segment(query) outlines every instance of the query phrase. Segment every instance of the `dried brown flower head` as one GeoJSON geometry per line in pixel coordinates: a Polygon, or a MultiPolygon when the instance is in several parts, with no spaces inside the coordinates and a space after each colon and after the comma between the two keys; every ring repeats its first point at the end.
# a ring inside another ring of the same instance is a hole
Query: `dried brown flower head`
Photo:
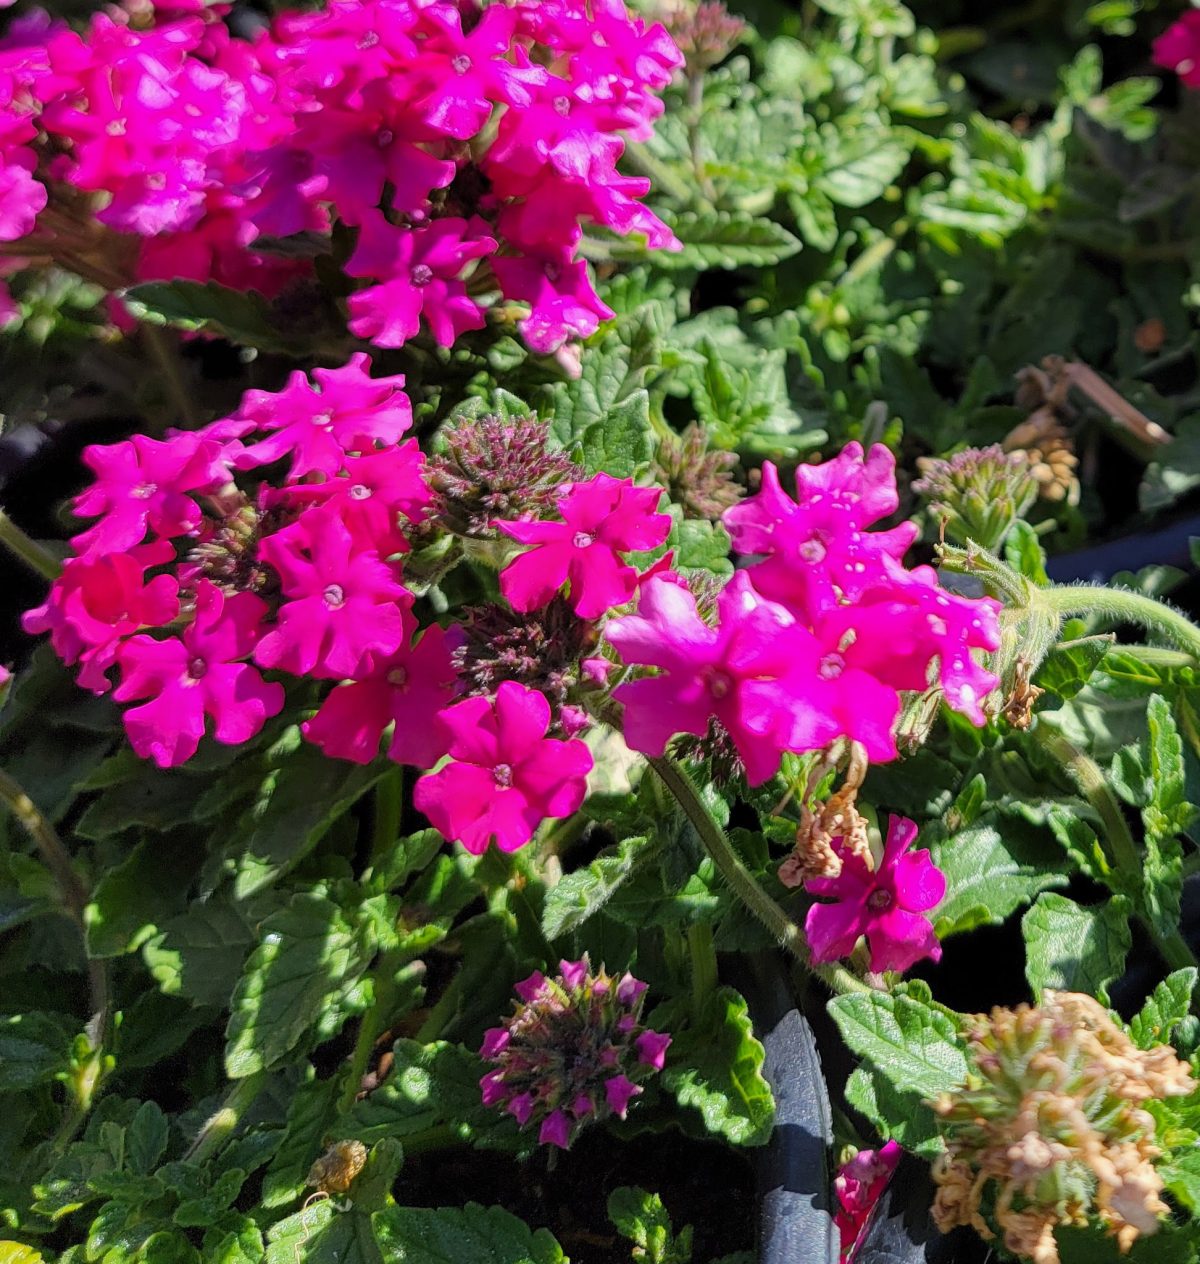
{"type": "Polygon", "coordinates": [[[932,1215],[941,1230],[971,1224],[986,1238],[1002,1236],[1006,1249],[1037,1264],[1059,1264],[1053,1231],[1056,1226],[1097,1224],[1126,1250],[1137,1237],[1154,1233],[1168,1208],[1161,1198],[1162,1182],[1152,1163],[1160,1152],[1154,1137],[1154,1119],[1137,1104],[1151,1098],[1189,1094],[1196,1087],[1188,1068],[1168,1045],[1140,1051],[1102,1005],[1087,995],[1047,990],[1039,1007],[998,1008],[968,1020],[968,1042],[973,1071],[964,1087],[933,1102],[947,1147],[933,1169],[938,1191],[932,1215]]]}

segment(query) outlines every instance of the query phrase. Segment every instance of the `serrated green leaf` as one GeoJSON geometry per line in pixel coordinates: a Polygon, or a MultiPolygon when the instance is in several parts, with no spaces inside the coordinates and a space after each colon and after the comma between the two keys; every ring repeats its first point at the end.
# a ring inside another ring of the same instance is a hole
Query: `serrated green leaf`
{"type": "Polygon", "coordinates": [[[1177,928],[1180,916],[1183,880],[1183,850],[1178,837],[1196,818],[1197,810],[1185,797],[1186,781],[1182,742],[1168,700],[1158,693],[1150,698],[1147,709],[1149,735],[1147,764],[1150,776],[1151,798],[1142,811],[1146,850],[1144,865],[1144,908],[1151,924],[1159,934],[1171,934],[1177,928]]]}
{"type": "MultiPolygon", "coordinates": [[[[265,1264],[384,1264],[385,1257],[377,1241],[372,1217],[355,1209],[343,1212],[336,1210],[330,1201],[312,1203],[293,1216],[275,1224],[270,1231],[265,1264]]],[[[405,1257],[389,1254],[388,1261],[396,1261],[405,1257]]]]}
{"type": "Polygon", "coordinates": [[[846,1093],[852,1105],[865,1112],[887,1136],[927,1158],[937,1153],[940,1147],[935,1118],[927,1103],[943,1092],[951,1092],[964,1082],[968,1069],[962,1038],[952,1017],[901,989],[891,993],[874,992],[835,997],[828,1008],[848,1046],[865,1061],[852,1077],[846,1093]]]}
{"type": "Polygon", "coordinates": [[[594,913],[604,906],[612,895],[631,874],[650,849],[650,844],[644,836],[624,839],[616,848],[603,853],[584,868],[565,875],[547,895],[543,906],[542,923],[543,933],[551,940],[576,929],[594,913]]]}
{"type": "Polygon", "coordinates": [[[1157,1165],[1157,1169],[1167,1190],[1200,1218],[1200,1152],[1175,1154],[1168,1160],[1157,1165]]]}
{"type": "Polygon", "coordinates": [[[72,1040],[76,1033],[63,1015],[33,1011],[0,1018],[0,1092],[24,1092],[39,1084],[51,1081],[68,1066],[72,1040]]]}
{"type": "Polygon", "coordinates": [[[607,1215],[622,1236],[633,1242],[632,1258],[642,1264],[689,1264],[692,1253],[692,1228],[687,1226],[675,1235],[670,1217],[658,1195],[636,1187],[619,1187],[610,1194],[607,1203],[607,1215]]]}
{"type": "Polygon", "coordinates": [[[335,1077],[327,1080],[311,1080],[299,1087],[288,1104],[286,1124],[284,1137],[264,1176],[261,1199],[262,1206],[269,1209],[281,1207],[301,1196],[306,1186],[305,1179],[313,1163],[320,1155],[327,1132],[335,1117],[340,1085],[335,1077]]]}
{"type": "Polygon", "coordinates": [[[1061,645],[1052,650],[1043,662],[1035,677],[1034,683],[1064,700],[1074,697],[1088,682],[1104,660],[1112,645],[1111,639],[1105,637],[1083,638],[1071,644],[1061,645]]]}
{"type": "Polygon", "coordinates": [[[325,1038],[335,1033],[350,1014],[364,1008],[366,1000],[356,986],[376,947],[362,926],[354,926],[336,903],[319,894],[297,894],[287,906],[264,921],[259,946],[250,957],[234,995],[228,1028],[225,1064],[228,1077],[238,1079],[275,1065],[296,1049],[315,1025],[325,1038]]]}
{"type": "Polygon", "coordinates": [[[468,1261],[486,1261],[490,1264],[567,1264],[567,1259],[553,1236],[545,1229],[532,1230],[516,1217],[498,1207],[486,1208],[471,1202],[464,1207],[436,1209],[393,1207],[380,1212],[373,1218],[380,1247],[386,1260],[408,1264],[464,1264],[468,1261]]]}
{"type": "Polygon", "coordinates": [[[1083,992],[1107,1000],[1107,984],[1122,974],[1132,939],[1129,924],[1130,902],[1122,896],[1114,896],[1102,905],[1084,907],[1056,893],[1047,892],[1040,895],[1034,905],[1023,917],[1021,926],[1026,948],[1026,976],[1037,999],[1046,988],[1083,992]]]}
{"type": "Polygon", "coordinates": [[[849,208],[860,208],[879,198],[906,167],[913,145],[894,132],[890,134],[881,119],[864,120],[853,130],[840,130],[832,126],[823,129],[822,136],[828,143],[822,157],[822,169],[815,185],[834,203],[849,208]]]}
{"type": "Polygon", "coordinates": [[[296,350],[275,323],[270,306],[259,292],[252,290],[236,290],[211,282],[176,280],[167,282],[150,282],[134,286],[125,291],[124,298],[136,318],[158,325],[169,325],[189,331],[205,331],[222,335],[233,341],[262,350],[286,354],[296,350]]]}
{"type": "Polygon", "coordinates": [[[802,244],[797,238],[774,220],[739,212],[716,211],[671,213],[661,208],[659,213],[683,244],[681,252],[657,251],[652,258],[660,269],[763,267],[773,266],[799,252],[802,244]]]}
{"type": "Polygon", "coordinates": [[[947,878],[947,896],[932,914],[937,935],[943,937],[982,925],[1000,923],[1047,888],[1066,885],[1068,878],[1062,871],[1061,853],[1043,834],[1015,816],[994,814],[983,817],[968,829],[931,845],[931,857],[947,878]]]}
{"type": "Polygon", "coordinates": [[[156,840],[140,843],[118,864],[107,869],[92,891],[92,897],[84,912],[88,954],[93,957],[112,957],[136,951],[155,934],[158,927],[181,912],[185,906],[187,890],[197,859],[184,848],[168,849],[156,840]]]}
{"type": "Polygon", "coordinates": [[[676,1032],[661,1079],[662,1085],[684,1106],[698,1109],[708,1130],[736,1145],[757,1146],[768,1141],[774,1124],[774,1099],[763,1073],[764,1050],[755,1035],[744,997],[730,987],[721,987],[709,998],[701,1015],[690,1026],[682,1028],[683,1007],[661,1006],[649,1021],[676,1032]]]}
{"type": "Polygon", "coordinates": [[[142,954],[148,968],[164,993],[186,997],[197,1005],[225,1008],[241,975],[243,964],[255,941],[254,932],[244,913],[236,906],[217,900],[194,902],[185,914],[166,923],[161,932],[143,947],[142,954]]]}
{"type": "Polygon", "coordinates": [[[125,1139],[127,1163],[130,1171],[137,1174],[150,1175],[165,1154],[168,1142],[169,1128],[167,1117],[156,1103],[147,1101],[141,1104],[127,1130],[125,1139]]]}
{"type": "Polygon", "coordinates": [[[1174,1027],[1188,1017],[1199,972],[1196,967],[1187,967],[1170,974],[1158,984],[1139,1012],[1130,1021],[1130,1033],[1139,1049],[1148,1049],[1158,1044],[1170,1043],[1174,1027]]]}

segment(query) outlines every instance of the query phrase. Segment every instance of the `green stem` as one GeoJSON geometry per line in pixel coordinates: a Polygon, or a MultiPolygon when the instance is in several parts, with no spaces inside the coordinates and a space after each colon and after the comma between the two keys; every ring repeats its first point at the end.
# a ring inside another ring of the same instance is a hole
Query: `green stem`
{"type": "Polygon", "coordinates": [[[240,1123],[247,1109],[257,1096],[266,1079],[266,1073],[261,1071],[233,1083],[222,1105],[202,1126],[184,1156],[184,1161],[199,1164],[213,1155],[231,1135],[240,1123]]]}
{"type": "Polygon", "coordinates": [[[674,797],[693,826],[721,875],[748,908],[783,946],[808,970],[823,980],[830,989],[839,993],[872,991],[869,986],[841,964],[820,965],[812,962],[803,931],[761,886],[731,846],[721,826],[711,814],[687,772],[669,756],[648,757],[648,763],[674,797]]]}
{"type": "Polygon", "coordinates": [[[16,557],[49,582],[53,582],[61,575],[62,566],[58,559],[19,528],[4,511],[0,509],[0,542],[16,557]]]}
{"type": "MultiPolygon", "coordinates": [[[[1118,800],[1099,765],[1067,739],[1043,723],[1034,732],[1034,737],[1046,752],[1060,763],[1067,774],[1100,818],[1111,852],[1113,867],[1126,878],[1133,890],[1143,883],[1143,859],[1118,800]]],[[[1173,969],[1200,966],[1200,962],[1177,930],[1164,935],[1153,926],[1148,918],[1139,914],[1139,919],[1166,963],[1173,969]]]]}
{"type": "MultiPolygon", "coordinates": [[[[373,1051],[381,1036],[388,1028],[398,993],[397,975],[405,965],[407,953],[402,950],[383,954],[372,973],[373,1001],[361,1020],[339,1107],[343,1113],[352,1106],[359,1091],[373,1051]]],[[[409,977],[416,972],[424,973],[425,968],[423,962],[409,962],[406,972],[409,977]]]]}
{"type": "Polygon", "coordinates": [[[1200,629],[1181,613],[1163,602],[1125,589],[1096,586],[1054,586],[1036,590],[1035,602],[1062,618],[1098,615],[1123,622],[1135,624],[1151,634],[1163,638],[1194,657],[1200,658],[1200,629]]]}
{"type": "Polygon", "coordinates": [[[687,937],[691,966],[691,989],[693,1018],[699,1022],[710,998],[716,989],[718,982],[717,962],[711,925],[706,922],[695,922],[688,928],[687,937]]]}
{"type": "Polygon", "coordinates": [[[184,383],[180,368],[177,340],[160,328],[145,322],[141,329],[143,340],[162,376],[167,394],[180,419],[187,428],[195,428],[200,420],[191,394],[184,383]]]}
{"type": "Polygon", "coordinates": [[[685,207],[695,203],[695,191],[665,163],[650,153],[643,144],[635,143],[628,146],[626,150],[626,157],[630,165],[638,169],[642,175],[651,179],[659,192],[664,193],[685,207]]]}
{"type": "Polygon", "coordinates": [[[376,871],[384,864],[394,848],[399,835],[403,804],[404,775],[402,767],[388,770],[375,786],[373,800],[372,840],[370,864],[371,871],[376,871]]]}

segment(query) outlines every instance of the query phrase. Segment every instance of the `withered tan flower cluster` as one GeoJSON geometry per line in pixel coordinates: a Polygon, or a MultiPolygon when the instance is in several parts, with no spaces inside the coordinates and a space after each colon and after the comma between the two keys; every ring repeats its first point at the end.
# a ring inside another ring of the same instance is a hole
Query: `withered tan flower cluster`
{"type": "Polygon", "coordinates": [[[933,1168],[938,1191],[932,1215],[941,1230],[971,1224],[988,1240],[1000,1235],[1007,1249],[1038,1264],[1059,1264],[1054,1227],[1098,1222],[1126,1251],[1137,1237],[1154,1233],[1168,1208],[1161,1198],[1162,1182],[1152,1163],[1161,1152],[1155,1143],[1154,1118],[1139,1105],[1150,1099],[1189,1094],[1197,1085],[1170,1045],[1141,1051],[1099,1003],[1087,995],[1046,990],[1040,1007],[994,1008],[990,1014],[973,1016],[968,1035],[973,1070],[964,1088],[933,1103],[948,1147],[933,1168]]]}

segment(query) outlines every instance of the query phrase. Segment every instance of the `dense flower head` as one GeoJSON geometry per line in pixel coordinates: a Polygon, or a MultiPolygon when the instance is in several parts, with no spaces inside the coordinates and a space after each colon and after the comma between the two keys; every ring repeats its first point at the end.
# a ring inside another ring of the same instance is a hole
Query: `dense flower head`
{"type": "Polygon", "coordinates": [[[669,515],[655,512],[662,493],[658,488],[636,488],[630,479],[618,479],[602,472],[585,481],[567,484],[555,499],[560,521],[502,521],[497,524],[506,535],[530,548],[511,561],[500,575],[501,592],[517,611],[528,612],[546,605],[564,584],[569,585],[568,600],[581,618],[596,618],[631,599],[639,580],[636,568],[623,560],[621,554],[653,549],[665,540],[672,524],[669,515]]]}
{"type": "MultiPolygon", "coordinates": [[[[640,201],[650,182],[617,172],[626,136],[646,141],[663,106],[658,95],[683,59],[664,29],[629,14],[622,0],[530,0],[478,9],[464,0],[338,0],[315,11],[285,11],[253,36],[240,38],[202,6],[144,4],[97,13],[81,33],[56,23],[25,24],[0,52],[0,240],[36,238],[41,255],[60,245],[46,208],[52,195],[95,229],[103,276],[140,281],[178,277],[277,294],[295,278],[313,274],[312,260],[276,253],[273,243],[300,234],[354,234],[345,274],[361,282],[347,300],[349,329],[381,346],[400,346],[425,327],[444,346],[483,324],[498,298],[529,312],[518,321],[532,349],[546,354],[590,334],[609,315],[577,254],[585,221],[622,233],[642,232],[653,247],[678,248],[671,232],[640,201]]],[[[60,254],[70,267],[71,247],[63,237],[60,254]]]]}
{"type": "Polygon", "coordinates": [[[834,1180],[834,1190],[838,1203],[834,1218],[839,1231],[841,1264],[853,1264],[859,1243],[874,1211],[898,1164],[903,1152],[898,1143],[892,1139],[877,1150],[869,1149],[860,1151],[840,1166],[834,1180]]]}
{"type": "Polygon", "coordinates": [[[632,748],[658,756],[675,733],[703,737],[714,720],[733,742],[752,786],[774,774],[785,751],[803,753],[825,748],[841,737],[859,743],[873,762],[896,758],[895,729],[904,693],[926,691],[937,679],[948,704],[980,725],[987,720],[982,704],[997,680],[971,653],[999,648],[998,603],[949,594],[928,566],[907,571],[900,561],[917,529],[910,523],[877,532],[868,529],[898,507],[893,456],[878,446],[867,457],[852,443],[839,456],[822,465],[801,467],[797,474],[798,501],[784,494],[776,469],[766,462],[761,491],[724,512],[735,550],[751,558],[718,599],[715,623],[704,621],[678,575],[668,570],[642,576],[637,613],[609,620],[605,635],[626,665],[657,669],[620,685],[614,695],[625,706],[625,734],[632,748]]]}
{"type": "Polygon", "coordinates": [[[946,892],[945,875],[933,865],[928,850],[909,851],[917,836],[917,825],[909,819],[892,816],[880,860],[872,867],[867,857],[837,848],[843,865],[838,877],[810,879],[805,886],[810,894],[831,898],[833,902],[813,904],[806,917],[805,930],[815,962],[830,962],[850,955],[860,937],[866,936],[871,971],[904,971],[923,958],[940,961],[941,948],[927,914],[941,902],[946,892]]]}
{"type": "Polygon", "coordinates": [[[552,978],[537,971],[515,987],[521,1000],[504,1024],[486,1032],[480,1054],[494,1066],[480,1080],[484,1105],[501,1108],[524,1129],[537,1127],[539,1142],[567,1149],[585,1126],[613,1116],[623,1119],[647,1078],[663,1068],[671,1037],[643,1027],[642,1013],[647,985],[626,973],[619,978],[592,969],[586,955],[577,962],[563,961],[552,978]]]}
{"type": "Polygon", "coordinates": [[[499,686],[494,699],[470,697],[449,707],[439,715],[451,761],[417,782],[414,803],[447,839],[460,841],[471,853],[482,854],[493,842],[501,851],[513,851],[529,842],[542,819],[568,817],[582,805],[593,760],[588,747],[580,740],[559,741],[546,736],[552,718],[546,697],[508,680],[499,686]]]}
{"type": "Polygon", "coordinates": [[[1085,994],[1045,990],[1040,1005],[998,1008],[968,1018],[966,1031],[971,1075],[965,1084],[932,1103],[946,1147],[933,1167],[937,1192],[932,1219],[945,1232],[960,1224],[972,1224],[987,1240],[1001,1235],[1007,1251],[1040,1264],[1059,1264],[1054,1228],[1059,1225],[1093,1225],[1113,1237],[1124,1254],[1138,1237],[1155,1233],[1170,1210],[1162,1199],[1163,1181],[1153,1164],[1162,1151],[1155,1143],[1155,1120],[1142,1103],[1196,1091],[1190,1067],[1166,1044],[1142,1050],[1099,1002],[1085,994]]]}

